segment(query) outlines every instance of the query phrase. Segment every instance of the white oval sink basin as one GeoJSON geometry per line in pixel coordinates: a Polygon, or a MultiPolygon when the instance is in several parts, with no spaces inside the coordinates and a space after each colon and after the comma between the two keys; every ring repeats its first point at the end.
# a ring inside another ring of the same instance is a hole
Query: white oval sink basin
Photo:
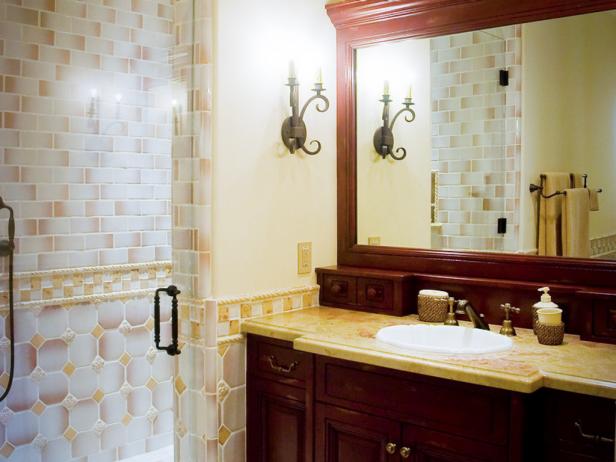
{"type": "Polygon", "coordinates": [[[512,346],[511,338],[488,331],[472,328],[453,326],[416,325],[397,325],[384,328],[378,331],[376,338],[380,341],[401,348],[416,351],[445,354],[461,355],[468,354],[481,354],[501,352],[509,350],[512,346]]]}

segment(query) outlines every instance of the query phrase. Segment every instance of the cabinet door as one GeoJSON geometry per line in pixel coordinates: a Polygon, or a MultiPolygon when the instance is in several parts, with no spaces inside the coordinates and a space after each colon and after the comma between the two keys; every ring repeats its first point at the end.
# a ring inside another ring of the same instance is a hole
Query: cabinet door
{"type": "Polygon", "coordinates": [[[416,462],[502,462],[509,459],[506,447],[499,445],[495,445],[431,430],[421,427],[406,424],[403,429],[402,446],[410,449],[408,459],[401,459],[416,462]]]}
{"type": "Polygon", "coordinates": [[[306,411],[304,390],[265,380],[251,379],[249,384],[247,409],[248,413],[248,431],[247,458],[249,462],[304,462],[306,449],[306,411]]]}
{"type": "Polygon", "coordinates": [[[316,439],[315,453],[317,462],[399,462],[401,458],[398,454],[399,446],[400,426],[397,422],[329,405],[317,404],[315,421],[316,429],[315,435],[316,439]]]}

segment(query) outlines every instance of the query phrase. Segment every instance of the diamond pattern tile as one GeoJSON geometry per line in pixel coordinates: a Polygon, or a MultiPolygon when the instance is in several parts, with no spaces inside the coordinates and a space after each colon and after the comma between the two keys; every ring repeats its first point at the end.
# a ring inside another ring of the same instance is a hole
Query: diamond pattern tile
{"type": "Polygon", "coordinates": [[[42,414],[45,409],[45,404],[40,401],[38,401],[32,406],[32,410],[35,414],[40,415],[42,414]]]}
{"type": "Polygon", "coordinates": [[[127,426],[133,419],[133,418],[130,414],[126,414],[122,417],[121,421],[124,426],[127,426]]]}
{"type": "Polygon", "coordinates": [[[8,459],[15,449],[13,445],[7,442],[0,448],[0,455],[8,459]]]}
{"type": "Polygon", "coordinates": [[[145,384],[147,388],[153,391],[154,389],[158,384],[158,382],[154,379],[151,376],[145,384]]]}
{"type": "Polygon", "coordinates": [[[74,372],[76,368],[76,367],[73,363],[69,361],[64,365],[63,369],[62,369],[65,374],[70,377],[74,372]]]}
{"type": "Polygon", "coordinates": [[[182,378],[178,376],[175,381],[175,386],[176,392],[180,395],[184,392],[186,388],[186,384],[183,382],[182,378]]]}
{"type": "Polygon", "coordinates": [[[64,436],[68,441],[72,441],[77,435],[77,431],[72,427],[68,427],[66,431],[64,432],[64,436]]]}
{"type": "Polygon", "coordinates": [[[228,439],[231,434],[231,432],[225,425],[221,425],[219,429],[219,441],[221,445],[224,445],[225,443],[228,439]]]}
{"type": "Polygon", "coordinates": [[[119,361],[122,365],[127,366],[131,360],[132,359],[129,353],[124,352],[126,353],[123,353],[119,359],[119,361]]]}
{"type": "Polygon", "coordinates": [[[31,338],[30,342],[34,347],[38,349],[45,341],[45,338],[41,336],[41,335],[37,333],[31,338]]]}
{"type": "Polygon", "coordinates": [[[104,397],[105,396],[104,392],[100,389],[97,389],[93,395],[92,396],[92,397],[95,401],[100,403],[104,397]]]}
{"type": "Polygon", "coordinates": [[[104,332],[104,329],[98,324],[92,329],[91,333],[94,337],[99,338],[101,337],[104,332]]]}

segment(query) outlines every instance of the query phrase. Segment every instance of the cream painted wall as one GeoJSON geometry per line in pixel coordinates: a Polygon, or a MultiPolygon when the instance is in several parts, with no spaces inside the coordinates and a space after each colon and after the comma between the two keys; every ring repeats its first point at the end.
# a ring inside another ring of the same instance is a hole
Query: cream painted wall
{"type": "Polygon", "coordinates": [[[335,30],[325,12],[323,0],[218,0],[216,4],[214,108],[213,117],[213,297],[259,292],[314,283],[314,274],[297,275],[297,242],[310,240],[313,245],[313,267],[336,264],[336,215],[335,30]],[[321,153],[313,157],[302,154],[289,155],[280,139],[280,125],[289,112],[289,92],[285,85],[289,59],[295,60],[300,81],[300,105],[309,97],[318,67],[322,67],[326,93],[331,103],[329,111],[321,115],[312,107],[305,113],[309,139],[319,139],[323,146],[321,153]]]}
{"type": "Polygon", "coordinates": [[[359,49],[357,55],[357,115],[358,243],[368,244],[368,237],[379,237],[382,245],[427,248],[431,247],[430,221],[431,118],[430,57],[430,39],[412,39],[359,49]],[[384,160],[374,151],[373,136],[375,130],[382,125],[382,102],[383,84],[385,80],[389,81],[391,93],[390,114],[391,120],[402,107],[401,103],[407,94],[409,84],[412,84],[416,118],[412,123],[407,123],[401,114],[394,127],[395,149],[404,146],[407,150],[407,157],[399,162],[388,157],[384,160]]]}
{"type": "Polygon", "coordinates": [[[564,171],[589,173],[589,187],[603,187],[604,192],[600,197],[601,211],[591,213],[591,238],[616,233],[616,177],[616,86],[614,79],[616,72],[616,54],[613,47],[616,42],[616,16],[612,13],[598,13],[562,19],[525,24],[523,28],[523,78],[522,87],[523,99],[522,156],[521,235],[521,247],[528,250],[536,248],[536,198],[527,193],[527,184],[539,182],[539,174],[546,171],[564,171]]]}

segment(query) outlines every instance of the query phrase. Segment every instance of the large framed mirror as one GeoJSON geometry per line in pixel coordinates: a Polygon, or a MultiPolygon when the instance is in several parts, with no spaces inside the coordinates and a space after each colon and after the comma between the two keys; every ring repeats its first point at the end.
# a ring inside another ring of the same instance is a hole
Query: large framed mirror
{"type": "Polygon", "coordinates": [[[616,41],[616,1],[528,1],[512,2],[490,1],[365,1],[330,5],[327,9],[338,31],[338,264],[442,273],[463,276],[563,282],[612,287],[616,273],[616,82],[616,56],[611,49],[616,41]]]}

